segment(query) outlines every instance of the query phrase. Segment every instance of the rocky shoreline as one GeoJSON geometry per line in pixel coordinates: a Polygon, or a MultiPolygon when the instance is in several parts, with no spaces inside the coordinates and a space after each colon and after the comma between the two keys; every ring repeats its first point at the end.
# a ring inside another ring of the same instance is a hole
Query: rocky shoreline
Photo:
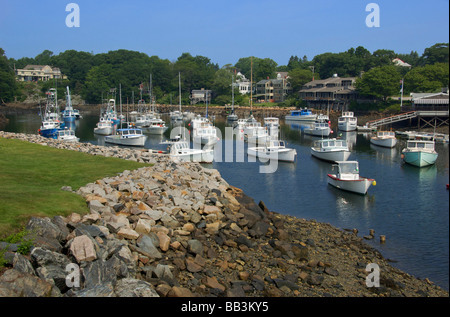
{"type": "Polygon", "coordinates": [[[428,297],[449,297],[448,293],[427,279],[421,280],[391,266],[387,260],[353,231],[340,230],[328,224],[284,215],[267,210],[263,202],[256,203],[241,190],[228,184],[217,170],[204,168],[198,163],[174,163],[168,157],[141,150],[106,147],[80,143],[70,144],[33,135],[0,132],[0,138],[14,138],[49,146],[85,152],[94,155],[114,156],[153,164],[133,171],[125,171],[118,176],[101,179],[78,189],[65,187],[60,190],[73,191],[85,198],[89,211],[86,215],[72,214],[67,217],[31,218],[26,228],[33,237],[33,249],[28,257],[17,253],[17,245],[0,245],[9,250],[4,254],[10,266],[0,278],[0,296],[105,297],[297,297],[428,297]],[[366,270],[370,262],[379,266],[379,287],[367,287],[371,271],[366,270]]]}

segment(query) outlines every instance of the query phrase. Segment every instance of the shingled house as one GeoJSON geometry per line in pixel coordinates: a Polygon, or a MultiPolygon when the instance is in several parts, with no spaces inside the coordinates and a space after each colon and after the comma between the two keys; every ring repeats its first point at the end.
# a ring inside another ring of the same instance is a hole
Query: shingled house
{"type": "Polygon", "coordinates": [[[47,65],[28,65],[23,69],[15,69],[16,79],[19,81],[47,81],[53,79],[67,79],[67,77],[61,73],[61,69],[47,65]]]}
{"type": "Polygon", "coordinates": [[[356,99],[358,94],[355,89],[355,85],[356,77],[348,77],[342,78],[335,75],[333,77],[321,80],[316,80],[306,83],[299,92],[301,99],[305,101],[308,107],[319,109],[328,109],[340,110],[344,109],[349,105],[351,101],[356,99]]]}

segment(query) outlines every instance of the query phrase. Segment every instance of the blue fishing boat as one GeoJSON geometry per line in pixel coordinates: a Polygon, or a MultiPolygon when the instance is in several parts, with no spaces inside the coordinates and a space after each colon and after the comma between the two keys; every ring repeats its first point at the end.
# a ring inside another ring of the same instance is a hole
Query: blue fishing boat
{"type": "Polygon", "coordinates": [[[310,110],[306,108],[304,109],[296,110],[292,110],[290,113],[290,115],[286,115],[285,118],[286,120],[299,121],[315,121],[317,118],[317,114],[315,114],[310,110]]]}
{"type": "Polygon", "coordinates": [[[59,109],[57,103],[57,93],[56,89],[52,88],[46,93],[47,97],[47,101],[46,106],[44,112],[41,111],[41,118],[42,122],[41,126],[37,132],[43,137],[56,139],[58,135],[58,130],[64,127],[64,123],[60,119],[59,109]]]}

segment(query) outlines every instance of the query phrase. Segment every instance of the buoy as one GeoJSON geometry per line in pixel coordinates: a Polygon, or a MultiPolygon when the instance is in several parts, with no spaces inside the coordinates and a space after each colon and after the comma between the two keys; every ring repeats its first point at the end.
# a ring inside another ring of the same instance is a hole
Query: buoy
{"type": "Polygon", "coordinates": [[[376,182],[375,179],[372,183],[373,186],[376,186],[376,182]]]}
{"type": "Polygon", "coordinates": [[[386,238],[385,237],[384,235],[380,235],[380,243],[385,243],[386,238]]]}
{"type": "Polygon", "coordinates": [[[369,231],[369,235],[374,236],[375,231],[373,230],[375,229],[370,229],[369,231]]]}

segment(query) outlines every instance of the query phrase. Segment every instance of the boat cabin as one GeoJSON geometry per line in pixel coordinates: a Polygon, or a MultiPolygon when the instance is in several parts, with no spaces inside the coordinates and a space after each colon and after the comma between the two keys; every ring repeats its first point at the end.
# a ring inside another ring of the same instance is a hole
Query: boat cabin
{"type": "Polygon", "coordinates": [[[435,145],[434,141],[414,140],[408,140],[407,143],[407,148],[410,150],[423,150],[434,151],[435,147],[435,145]]]}
{"type": "Polygon", "coordinates": [[[119,129],[118,128],[117,133],[124,137],[134,135],[141,135],[143,134],[141,129],[119,129]]]}
{"type": "Polygon", "coordinates": [[[328,139],[330,140],[318,140],[314,142],[314,148],[317,150],[323,151],[327,151],[331,149],[339,148],[343,148],[348,149],[348,146],[346,140],[328,139]]]}
{"type": "Polygon", "coordinates": [[[333,165],[333,169],[336,166],[338,170],[336,176],[338,179],[345,180],[355,180],[359,179],[359,163],[356,161],[339,161],[338,160],[337,165],[333,165]]]}

